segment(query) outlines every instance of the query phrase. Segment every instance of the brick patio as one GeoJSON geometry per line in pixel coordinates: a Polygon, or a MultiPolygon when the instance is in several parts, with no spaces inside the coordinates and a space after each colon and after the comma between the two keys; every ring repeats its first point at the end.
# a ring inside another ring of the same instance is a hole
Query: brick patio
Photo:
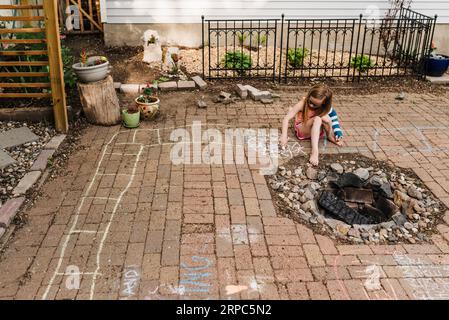
{"type": "MultiPolygon", "coordinates": [[[[213,127],[222,125],[239,128],[279,127],[286,110],[297,98],[298,94],[287,90],[274,105],[263,105],[248,100],[227,106],[210,104],[206,110],[195,107],[194,93],[173,93],[162,96],[162,112],[166,115],[165,120],[157,123],[143,123],[138,131],[125,130],[118,126],[109,128],[91,126],[85,132],[80,143],[84,147],[72,155],[67,166],[66,174],[46,183],[42,190],[43,195],[27,213],[29,221],[13,238],[0,261],[0,298],[7,299],[340,299],[449,299],[449,214],[445,215],[445,223],[438,226],[439,234],[432,237],[433,244],[417,245],[337,245],[330,238],[315,234],[307,227],[277,215],[265,179],[254,165],[173,165],[170,159],[169,135],[172,129],[189,125],[196,120],[213,127]],[[81,280],[79,289],[72,289],[70,279],[79,271],[81,280]],[[180,95],[187,105],[179,105],[180,95]],[[371,277],[381,280],[371,285],[371,277]]],[[[449,207],[449,95],[409,94],[405,101],[396,101],[394,93],[368,96],[338,96],[334,101],[345,130],[345,147],[321,146],[323,153],[359,153],[382,160],[388,159],[398,166],[412,168],[438,198],[449,207]]]]}

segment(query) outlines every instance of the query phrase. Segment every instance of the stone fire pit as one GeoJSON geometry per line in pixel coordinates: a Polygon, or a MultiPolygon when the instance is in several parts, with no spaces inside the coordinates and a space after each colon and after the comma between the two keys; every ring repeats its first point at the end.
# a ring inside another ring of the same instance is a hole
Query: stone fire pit
{"type": "Polygon", "coordinates": [[[292,160],[284,166],[280,167],[276,175],[268,177],[268,181],[277,199],[276,203],[281,212],[292,218],[308,224],[316,231],[329,234],[334,238],[353,243],[412,243],[427,242],[446,208],[424,188],[422,183],[412,172],[394,167],[384,162],[372,160],[362,156],[330,156],[325,157],[319,168],[313,168],[300,157],[292,160]]]}

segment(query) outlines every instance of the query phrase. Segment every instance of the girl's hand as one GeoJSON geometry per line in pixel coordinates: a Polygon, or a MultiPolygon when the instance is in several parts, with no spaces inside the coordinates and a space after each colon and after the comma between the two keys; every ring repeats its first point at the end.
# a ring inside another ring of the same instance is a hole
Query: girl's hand
{"type": "Polygon", "coordinates": [[[286,146],[288,142],[288,136],[284,135],[282,135],[280,139],[281,148],[282,147],[286,147],[286,146]]]}

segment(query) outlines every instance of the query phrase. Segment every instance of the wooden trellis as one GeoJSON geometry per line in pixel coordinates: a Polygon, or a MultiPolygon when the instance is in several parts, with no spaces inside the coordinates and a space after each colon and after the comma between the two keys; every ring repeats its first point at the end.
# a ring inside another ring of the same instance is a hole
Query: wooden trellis
{"type": "Polygon", "coordinates": [[[0,103],[2,98],[52,98],[55,123],[57,131],[66,132],[68,129],[68,123],[64,84],[64,80],[59,31],[57,0],[44,0],[42,4],[34,5],[22,0],[19,5],[0,5],[0,10],[10,10],[15,14],[8,16],[0,16],[0,21],[8,22],[7,28],[0,28],[0,103]],[[32,49],[33,45],[41,44],[39,50],[32,49]],[[20,22],[13,24],[10,22],[20,22]]]}
{"type": "Polygon", "coordinates": [[[75,30],[64,30],[68,33],[75,34],[81,34],[96,33],[103,32],[103,25],[101,19],[100,0],[59,0],[59,11],[60,25],[64,27],[68,15],[66,11],[68,7],[72,7],[74,6],[78,9],[79,13],[79,29],[75,30]]]}

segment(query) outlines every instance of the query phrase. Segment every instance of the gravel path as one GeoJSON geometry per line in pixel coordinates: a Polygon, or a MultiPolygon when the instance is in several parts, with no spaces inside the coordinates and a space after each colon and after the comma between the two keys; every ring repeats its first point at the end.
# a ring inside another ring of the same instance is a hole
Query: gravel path
{"type": "Polygon", "coordinates": [[[39,137],[38,141],[25,144],[21,146],[5,149],[8,154],[17,161],[16,163],[7,167],[0,171],[0,202],[3,203],[11,197],[12,191],[22,177],[25,175],[36,159],[41,151],[49,140],[56,134],[54,128],[44,123],[38,123],[8,122],[0,122],[0,133],[11,129],[26,126],[39,137]]]}

